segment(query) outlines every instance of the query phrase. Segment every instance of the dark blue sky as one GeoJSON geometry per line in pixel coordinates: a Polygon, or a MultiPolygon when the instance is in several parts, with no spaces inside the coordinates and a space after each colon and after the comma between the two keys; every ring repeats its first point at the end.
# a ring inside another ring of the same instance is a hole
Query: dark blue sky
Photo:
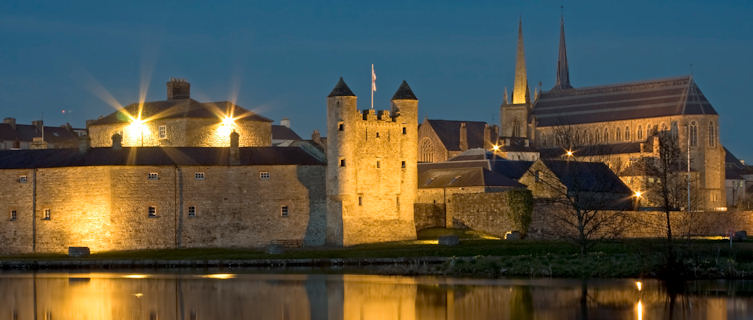
{"type": "MultiPolygon", "coordinates": [[[[420,100],[420,117],[498,122],[498,109],[505,86],[512,87],[517,19],[523,17],[527,64],[531,88],[541,81],[547,90],[554,82],[561,1],[326,1],[296,2],[276,1],[224,3],[181,1],[156,4],[152,1],[119,1],[118,5],[61,1],[5,1],[0,4],[0,116],[10,116],[27,123],[43,115],[46,123],[57,125],[66,122],[82,127],[85,121],[114,110],[99,98],[105,90],[123,105],[138,100],[140,85],[148,88],[147,101],[165,98],[164,82],[171,76],[186,78],[192,83],[192,96],[200,100],[228,100],[237,95],[237,103],[275,120],[289,116],[296,131],[306,138],[314,128],[325,129],[325,97],[342,75],[366,108],[369,103],[370,63],[374,63],[378,78],[375,105],[383,110],[402,79],[408,80],[420,100]]],[[[571,82],[577,87],[677,76],[693,72],[695,79],[721,116],[721,139],[737,155],[753,163],[750,123],[753,118],[753,105],[747,97],[753,85],[753,1],[606,1],[564,2],[571,82]]]]}

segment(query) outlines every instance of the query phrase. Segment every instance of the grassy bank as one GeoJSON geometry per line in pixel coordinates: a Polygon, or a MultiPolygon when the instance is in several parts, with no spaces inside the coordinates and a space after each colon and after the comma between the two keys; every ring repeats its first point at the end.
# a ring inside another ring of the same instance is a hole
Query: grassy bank
{"type": "MultiPolygon", "coordinates": [[[[587,257],[579,257],[578,248],[566,242],[525,240],[511,241],[492,239],[484,235],[466,231],[436,229],[422,232],[419,236],[419,240],[362,245],[344,248],[307,248],[289,249],[281,254],[270,255],[261,250],[247,249],[175,249],[103,252],[75,260],[82,262],[108,260],[246,260],[269,259],[346,259],[448,257],[446,262],[438,264],[404,263],[382,266],[372,272],[400,274],[423,274],[501,277],[505,276],[526,277],[657,277],[667,272],[665,241],[658,239],[638,239],[598,242],[587,257]],[[441,246],[437,244],[436,237],[453,232],[462,239],[458,246],[441,246]]],[[[731,249],[728,241],[722,240],[697,239],[677,242],[673,249],[680,263],[672,266],[671,273],[687,278],[753,278],[753,242],[735,242],[731,249]]],[[[71,259],[64,255],[38,255],[0,256],[0,261],[50,261],[71,259]]]]}

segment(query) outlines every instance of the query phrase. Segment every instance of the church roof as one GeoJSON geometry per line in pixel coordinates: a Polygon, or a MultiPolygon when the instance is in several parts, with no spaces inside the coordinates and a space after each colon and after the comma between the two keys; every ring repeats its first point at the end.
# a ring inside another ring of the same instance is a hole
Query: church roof
{"type": "Polygon", "coordinates": [[[406,81],[404,80],[401,84],[398,89],[395,93],[392,98],[392,100],[418,100],[410,87],[406,81]]]}
{"type": "MultiPolygon", "coordinates": [[[[220,119],[220,114],[231,114],[240,121],[254,121],[271,122],[273,121],[228,101],[210,102],[200,102],[190,99],[174,99],[158,101],[145,102],[141,108],[141,119],[196,118],[201,118],[220,119]]],[[[133,103],[119,110],[94,121],[89,125],[99,125],[121,123],[126,123],[132,120],[128,115],[135,116],[139,114],[139,103],[133,103]]]]}
{"type": "Polygon", "coordinates": [[[536,118],[537,126],[553,126],[647,118],[686,114],[717,114],[714,109],[693,80],[691,76],[652,80],[630,83],[570,89],[559,89],[542,93],[533,108],[532,114],[536,118]]]}
{"type": "MultiPolygon", "coordinates": [[[[0,150],[0,169],[20,169],[66,167],[97,166],[120,166],[124,165],[141,166],[173,166],[177,165],[186,166],[196,165],[209,166],[224,166],[231,163],[229,148],[215,147],[124,147],[120,149],[108,148],[92,148],[83,153],[76,149],[0,150]]],[[[302,149],[295,147],[239,147],[240,165],[325,165],[302,149]]]]}
{"type": "Polygon", "coordinates": [[[427,119],[424,123],[428,123],[437,135],[445,147],[449,151],[461,151],[460,146],[460,129],[462,123],[466,123],[467,137],[467,145],[468,149],[475,148],[484,148],[484,129],[487,123],[479,121],[467,121],[447,120],[427,119]]]}
{"type": "Polygon", "coordinates": [[[344,81],[342,77],[341,76],[333,89],[328,96],[329,97],[342,96],[355,96],[355,95],[347,85],[344,81]]]}

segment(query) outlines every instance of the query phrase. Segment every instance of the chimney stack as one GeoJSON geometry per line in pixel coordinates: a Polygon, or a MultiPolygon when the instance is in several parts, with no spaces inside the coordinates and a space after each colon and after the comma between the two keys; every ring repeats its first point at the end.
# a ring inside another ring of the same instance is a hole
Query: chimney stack
{"type": "Polygon", "coordinates": [[[230,164],[233,165],[239,165],[240,163],[239,146],[239,135],[236,131],[232,131],[230,134],[230,164]]]}
{"type": "Polygon", "coordinates": [[[174,78],[170,78],[170,80],[166,83],[167,87],[167,100],[182,99],[190,99],[190,83],[184,79],[174,78]]]}
{"type": "Polygon", "coordinates": [[[463,121],[460,126],[459,137],[459,147],[461,151],[464,151],[468,149],[467,136],[467,124],[463,121]]]}
{"type": "Polygon", "coordinates": [[[43,120],[34,120],[36,121],[32,121],[32,125],[36,128],[37,135],[38,133],[44,140],[44,127],[43,120]]]}
{"type": "Polygon", "coordinates": [[[12,130],[16,130],[16,119],[11,117],[6,117],[5,119],[4,117],[3,123],[9,124],[11,126],[12,130]]]}
{"type": "Polygon", "coordinates": [[[290,128],[291,124],[290,120],[288,118],[284,118],[280,121],[280,125],[285,127],[290,128]]]}
{"type": "Polygon", "coordinates": [[[122,147],[122,136],[118,133],[116,133],[112,135],[112,148],[115,150],[120,150],[122,147]]]}

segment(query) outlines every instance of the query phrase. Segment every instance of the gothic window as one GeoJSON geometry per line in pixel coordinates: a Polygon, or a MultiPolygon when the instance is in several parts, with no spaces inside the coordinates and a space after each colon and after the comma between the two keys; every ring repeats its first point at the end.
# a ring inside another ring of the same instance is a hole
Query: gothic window
{"type": "Polygon", "coordinates": [[[603,141],[604,143],[608,143],[609,141],[609,133],[608,128],[605,128],[604,131],[604,137],[603,141]]]}
{"type": "Polygon", "coordinates": [[[421,143],[419,161],[422,162],[433,162],[433,146],[431,140],[428,138],[424,138],[421,143]]]}
{"type": "Polygon", "coordinates": [[[521,128],[520,127],[520,121],[516,119],[516,120],[513,121],[513,129],[512,136],[515,137],[519,137],[521,128]]]}
{"type": "Polygon", "coordinates": [[[630,136],[631,136],[630,132],[630,128],[631,127],[627,126],[625,128],[625,141],[630,141],[630,136]]]}
{"type": "Polygon", "coordinates": [[[638,125],[637,132],[637,136],[635,137],[639,140],[641,140],[643,138],[643,134],[642,127],[641,125],[638,125]]]}
{"type": "Polygon", "coordinates": [[[678,136],[678,125],[676,121],[672,121],[671,126],[671,133],[672,137],[676,139],[678,136]]]}
{"type": "Polygon", "coordinates": [[[714,147],[715,147],[716,141],[716,128],[714,124],[714,122],[709,122],[709,128],[708,126],[709,136],[709,146],[714,147]]]}
{"type": "Polygon", "coordinates": [[[620,140],[621,142],[621,132],[620,128],[616,128],[615,135],[615,141],[619,142],[620,140]]]}
{"type": "Polygon", "coordinates": [[[694,120],[690,123],[689,130],[690,137],[689,138],[691,147],[692,146],[696,146],[697,144],[697,137],[698,139],[697,130],[697,124],[694,120]]]}

